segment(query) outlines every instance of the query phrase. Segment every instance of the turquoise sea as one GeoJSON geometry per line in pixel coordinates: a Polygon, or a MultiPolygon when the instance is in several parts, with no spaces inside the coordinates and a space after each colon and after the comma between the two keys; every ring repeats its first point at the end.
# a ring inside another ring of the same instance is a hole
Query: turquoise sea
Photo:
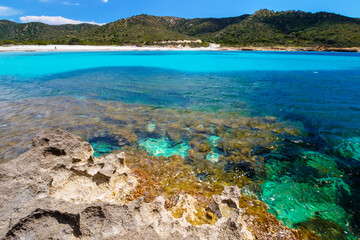
{"type": "MultiPolygon", "coordinates": [[[[309,229],[325,239],[355,239],[360,236],[360,53],[197,51],[127,51],[117,52],[32,52],[0,53],[0,161],[7,161],[30,148],[30,139],[42,128],[59,127],[80,135],[92,144],[98,156],[129,146],[147,151],[151,155],[167,157],[176,154],[183,156],[190,165],[197,161],[190,153],[195,147],[194,141],[207,143],[210,150],[201,157],[229,171],[235,170],[257,184],[247,189],[270,207],[269,211],[289,227],[309,229]]],[[[206,180],[210,176],[198,172],[198,177],[206,180]]]]}

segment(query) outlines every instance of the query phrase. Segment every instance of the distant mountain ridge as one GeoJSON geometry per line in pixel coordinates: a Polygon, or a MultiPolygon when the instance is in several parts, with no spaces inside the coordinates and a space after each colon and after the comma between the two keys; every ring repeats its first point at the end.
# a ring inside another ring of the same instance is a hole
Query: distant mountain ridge
{"type": "Polygon", "coordinates": [[[300,11],[286,11],[278,12],[262,9],[251,15],[246,14],[237,17],[219,18],[199,18],[189,19],[174,17],[160,17],[143,14],[123,19],[100,26],[87,24],[73,25],[48,25],[41,23],[29,23],[21,24],[5,20],[0,20],[0,42],[4,43],[47,44],[95,44],[99,45],[112,44],[120,45],[125,44],[157,44],[162,41],[193,40],[199,39],[204,42],[195,44],[205,45],[210,42],[234,46],[316,46],[339,47],[360,47],[360,19],[325,12],[311,13],[300,11]]]}

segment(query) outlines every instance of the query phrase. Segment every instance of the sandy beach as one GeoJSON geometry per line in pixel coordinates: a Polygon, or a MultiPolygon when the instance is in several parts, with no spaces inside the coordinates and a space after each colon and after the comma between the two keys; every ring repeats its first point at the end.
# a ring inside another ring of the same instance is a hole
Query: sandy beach
{"type": "Polygon", "coordinates": [[[144,46],[140,47],[132,45],[124,46],[117,46],[113,45],[105,46],[81,45],[20,45],[0,46],[0,52],[52,52],[57,51],[61,52],[72,51],[314,51],[341,52],[360,52],[360,48],[348,48],[306,47],[239,47],[222,47],[217,44],[212,44],[208,47],[192,48],[188,46],[144,46]]]}
{"type": "Polygon", "coordinates": [[[47,51],[63,51],[61,52],[68,51],[158,51],[181,50],[185,50],[189,51],[204,50],[212,51],[217,50],[222,50],[217,46],[203,47],[199,48],[181,47],[174,47],[152,46],[141,47],[135,46],[103,46],[81,45],[14,45],[10,46],[0,46],[0,52],[29,52],[36,51],[34,52],[42,51],[40,52],[47,51]]]}

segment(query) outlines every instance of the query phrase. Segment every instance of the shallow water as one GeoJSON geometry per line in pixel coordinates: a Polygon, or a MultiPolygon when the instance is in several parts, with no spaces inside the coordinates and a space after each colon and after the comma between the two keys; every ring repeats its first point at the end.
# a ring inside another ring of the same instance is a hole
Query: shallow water
{"type": "Polygon", "coordinates": [[[8,160],[27,150],[34,134],[42,128],[60,127],[80,135],[92,144],[98,156],[126,147],[147,151],[149,155],[166,157],[177,154],[183,157],[196,173],[199,180],[208,181],[212,178],[211,166],[218,166],[226,171],[222,174],[248,179],[250,190],[271,207],[269,211],[290,227],[304,227],[317,233],[325,239],[351,238],[359,234],[360,224],[360,92],[360,54],[354,53],[240,52],[91,52],[87,53],[0,53],[0,159],[8,160]]]}

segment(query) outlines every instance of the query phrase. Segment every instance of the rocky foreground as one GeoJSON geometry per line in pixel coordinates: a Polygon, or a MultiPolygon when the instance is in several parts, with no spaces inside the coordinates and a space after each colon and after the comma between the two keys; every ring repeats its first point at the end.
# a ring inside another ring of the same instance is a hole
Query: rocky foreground
{"type": "MultiPolygon", "coordinates": [[[[134,193],[141,182],[125,164],[125,153],[117,154],[111,154],[101,158],[94,158],[92,146],[79,137],[62,130],[57,129],[44,131],[33,140],[33,148],[12,161],[0,165],[0,239],[161,239],[294,239],[315,238],[311,233],[287,228],[273,216],[260,207],[256,208],[265,217],[259,221],[259,213],[250,214],[239,203],[242,194],[238,187],[225,187],[221,195],[214,195],[212,203],[208,206],[207,211],[213,214],[215,220],[213,224],[191,225],[187,219],[191,218],[198,210],[194,205],[195,200],[189,195],[178,195],[171,212],[166,207],[167,198],[160,196],[148,203],[142,195],[134,199],[134,193]]],[[[254,206],[253,202],[248,204],[254,206]]]]}

